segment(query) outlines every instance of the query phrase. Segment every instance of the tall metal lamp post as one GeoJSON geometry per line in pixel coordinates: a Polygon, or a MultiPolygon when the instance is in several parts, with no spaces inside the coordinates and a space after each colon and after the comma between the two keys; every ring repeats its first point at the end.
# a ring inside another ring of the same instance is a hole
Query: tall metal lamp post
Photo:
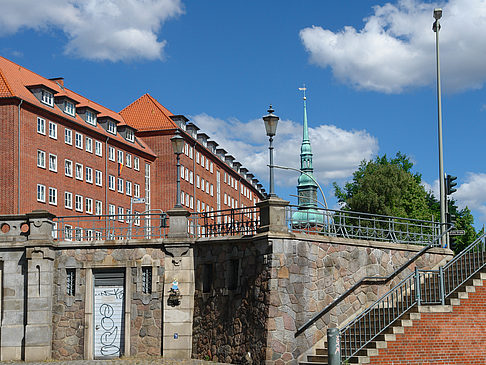
{"type": "Polygon", "coordinates": [[[440,192],[440,212],[441,234],[443,235],[446,230],[446,212],[445,181],[443,161],[443,152],[442,129],[442,119],[441,96],[440,68],[439,49],[439,32],[441,27],[439,20],[442,16],[442,8],[435,8],[432,16],[435,18],[432,29],[436,35],[436,58],[437,80],[437,92],[438,114],[438,132],[439,154],[439,170],[440,192]]]}
{"type": "Polygon", "coordinates": [[[266,130],[266,133],[269,138],[269,150],[270,162],[269,166],[270,172],[270,190],[268,196],[271,197],[275,197],[276,195],[274,191],[274,175],[273,152],[274,149],[273,144],[273,137],[275,136],[278,123],[279,117],[273,114],[274,110],[273,109],[271,104],[267,111],[269,114],[263,117],[264,122],[266,130]]]}
{"type": "Polygon", "coordinates": [[[176,130],[175,135],[175,136],[171,138],[171,139],[173,150],[177,157],[177,190],[176,203],[175,207],[180,208],[182,207],[180,203],[181,188],[180,185],[180,156],[183,152],[184,146],[184,139],[180,134],[179,130],[176,130]]]}

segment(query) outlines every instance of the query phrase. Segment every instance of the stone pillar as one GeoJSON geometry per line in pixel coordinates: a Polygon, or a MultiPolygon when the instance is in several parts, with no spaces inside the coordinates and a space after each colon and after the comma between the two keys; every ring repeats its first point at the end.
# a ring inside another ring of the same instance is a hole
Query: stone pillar
{"type": "Polygon", "coordinates": [[[258,228],[257,233],[272,232],[288,233],[288,229],[286,221],[286,207],[290,203],[277,197],[271,197],[267,199],[256,204],[260,209],[260,222],[261,220],[260,228],[258,228]]]}
{"type": "Polygon", "coordinates": [[[195,283],[193,250],[188,232],[188,217],[190,213],[183,208],[175,208],[167,212],[170,220],[169,237],[164,243],[164,248],[166,253],[164,266],[165,270],[163,305],[163,357],[171,359],[190,359],[192,354],[192,329],[194,306],[195,283]],[[176,288],[178,290],[170,290],[176,288]]]}
{"type": "Polygon", "coordinates": [[[27,318],[25,329],[25,361],[41,361],[51,359],[52,341],[52,315],[53,287],[54,251],[48,247],[29,247],[26,252],[27,264],[27,289],[26,308],[27,318]]]}

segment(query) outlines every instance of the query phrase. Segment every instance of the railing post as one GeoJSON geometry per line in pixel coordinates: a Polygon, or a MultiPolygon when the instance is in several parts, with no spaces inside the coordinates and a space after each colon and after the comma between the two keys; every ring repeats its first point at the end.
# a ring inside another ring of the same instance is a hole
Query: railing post
{"type": "Polygon", "coordinates": [[[341,365],[341,354],[340,337],[340,333],[339,328],[327,328],[327,336],[328,358],[328,365],[341,365]]]}
{"type": "Polygon", "coordinates": [[[188,211],[181,207],[175,207],[172,209],[167,211],[169,218],[169,227],[168,238],[184,238],[188,237],[188,217],[190,214],[188,211]]]}
{"type": "Polygon", "coordinates": [[[445,305],[445,288],[444,275],[443,266],[440,266],[439,269],[439,275],[440,289],[441,301],[441,305],[445,305]]]}
{"type": "Polygon", "coordinates": [[[417,305],[421,305],[421,301],[420,282],[420,277],[419,270],[416,266],[415,271],[415,285],[417,305]]]}
{"type": "Polygon", "coordinates": [[[269,232],[288,232],[288,228],[286,220],[286,207],[288,206],[289,202],[281,199],[277,197],[271,197],[256,204],[256,205],[260,210],[260,226],[257,230],[257,233],[269,232]]]}

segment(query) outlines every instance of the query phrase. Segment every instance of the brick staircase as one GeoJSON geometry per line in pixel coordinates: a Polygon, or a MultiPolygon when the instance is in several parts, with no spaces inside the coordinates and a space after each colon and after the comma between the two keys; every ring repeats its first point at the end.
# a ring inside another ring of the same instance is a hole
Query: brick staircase
{"type": "MultiPolygon", "coordinates": [[[[404,312],[394,307],[386,308],[376,308],[371,310],[358,327],[353,327],[348,330],[348,338],[359,337],[362,333],[379,333],[346,363],[353,364],[421,364],[423,363],[406,360],[401,361],[400,357],[406,357],[408,353],[398,350],[405,347],[412,354],[415,349],[406,347],[409,342],[407,338],[414,326],[423,327],[424,336],[428,331],[428,327],[423,324],[425,316],[429,322],[434,315],[439,316],[437,321],[448,321],[447,316],[451,316],[455,310],[457,314],[461,305],[470,295],[474,295],[483,311],[479,310],[481,317],[484,313],[485,321],[478,326],[472,323],[472,327],[482,328],[475,338],[480,337],[480,341],[484,340],[484,362],[477,362],[486,364],[486,334],[484,330],[486,325],[486,266],[468,280],[467,270],[456,273],[449,272],[444,278],[445,285],[449,285],[453,291],[445,300],[444,304],[411,305],[409,309],[405,308],[404,314],[398,317],[392,314],[404,312]],[[465,282],[454,290],[456,283],[452,282],[456,277],[465,282]],[[387,352],[394,353],[396,357],[387,357],[387,352]],[[477,287],[482,294],[475,295],[477,287]],[[380,329],[387,328],[380,333],[380,329]],[[388,349],[393,347],[393,351],[388,349]]],[[[421,295],[425,302],[434,303],[440,296],[440,286],[435,277],[423,275],[420,286],[421,295]]],[[[328,360],[326,344],[321,348],[316,349],[314,355],[308,355],[306,361],[300,362],[301,365],[328,365],[328,360]]],[[[486,252],[480,255],[476,252],[463,254],[461,259],[465,264],[474,260],[477,266],[478,256],[482,266],[486,261],[486,252]]],[[[400,303],[414,303],[416,296],[415,290],[412,286],[401,295],[400,303]]],[[[450,359],[444,359],[445,362],[440,362],[440,353],[437,359],[429,363],[436,364],[449,364],[450,359]]],[[[346,343],[341,338],[341,347],[345,354],[346,343]]],[[[424,347],[424,351],[431,353],[430,349],[424,347]]],[[[471,313],[477,313],[477,309],[471,309],[471,313]]],[[[467,312],[467,307],[461,310],[467,312]]],[[[440,341],[442,346],[446,345],[440,341]]],[[[427,365],[429,362],[422,362],[427,365]]]]}

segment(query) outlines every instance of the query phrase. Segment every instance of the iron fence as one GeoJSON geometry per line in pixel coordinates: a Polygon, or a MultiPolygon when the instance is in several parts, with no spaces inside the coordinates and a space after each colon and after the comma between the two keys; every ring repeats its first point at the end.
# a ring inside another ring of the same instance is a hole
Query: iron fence
{"type": "Polygon", "coordinates": [[[149,239],[166,237],[168,232],[169,223],[168,216],[164,213],[145,213],[141,214],[105,215],[73,216],[68,216],[58,217],[54,218],[53,235],[54,239],[61,241],[81,241],[104,240],[127,239],[149,239]]]}
{"type": "Polygon", "coordinates": [[[391,325],[415,305],[445,304],[445,299],[469,280],[486,265],[486,243],[484,234],[470,245],[460,254],[454,257],[450,262],[436,270],[421,270],[417,269],[374,303],[355,319],[340,330],[341,344],[341,355],[343,360],[348,360],[359,353],[366,345],[378,337],[391,325]]]}
{"type": "Polygon", "coordinates": [[[359,239],[425,245],[437,239],[440,235],[440,223],[438,222],[396,217],[349,211],[315,208],[305,210],[301,209],[297,206],[287,206],[286,218],[289,229],[293,231],[311,234],[317,234],[355,239],[359,239]]]}
{"type": "Polygon", "coordinates": [[[189,219],[189,232],[192,236],[199,237],[212,237],[232,235],[255,235],[257,229],[260,225],[260,211],[258,207],[248,207],[231,209],[208,212],[192,213],[189,219]]]}

